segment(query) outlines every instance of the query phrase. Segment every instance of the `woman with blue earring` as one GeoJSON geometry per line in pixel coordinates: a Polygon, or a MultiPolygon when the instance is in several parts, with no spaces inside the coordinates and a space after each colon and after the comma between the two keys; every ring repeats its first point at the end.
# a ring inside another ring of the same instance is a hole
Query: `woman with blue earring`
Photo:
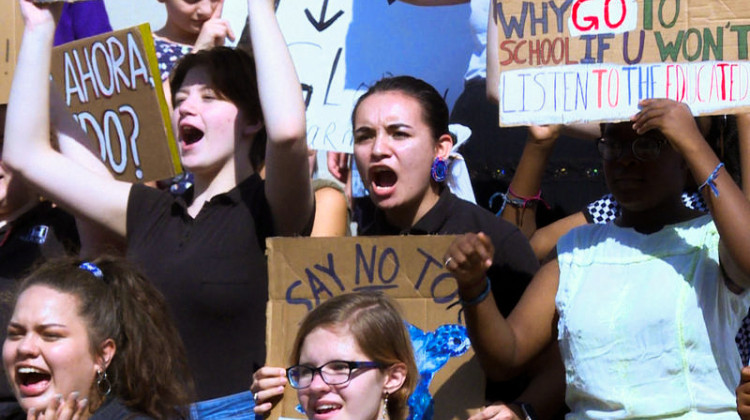
{"type": "MultiPolygon", "coordinates": [[[[445,184],[451,177],[448,162],[453,146],[453,140],[448,127],[449,111],[441,95],[427,82],[408,76],[382,78],[357,100],[352,116],[355,164],[376,208],[374,220],[371,224],[363,227],[362,235],[415,235],[454,234],[485,232],[492,239],[496,252],[481,295],[483,300],[493,293],[500,313],[510,313],[539,265],[527,240],[515,226],[474,204],[456,197],[445,184]]],[[[526,386],[526,377],[500,384],[488,383],[486,399],[491,400],[515,401],[526,386]]],[[[256,387],[263,401],[258,401],[259,406],[274,396],[271,387],[284,379],[282,375],[275,379],[262,376],[256,387]]],[[[465,306],[477,305],[480,299],[459,302],[465,306]]],[[[565,383],[561,374],[558,381],[565,383]]],[[[447,266],[446,260],[438,262],[447,266]]]]}
{"type": "MultiPolygon", "coordinates": [[[[480,206],[458,198],[447,185],[452,179],[450,160],[455,141],[449,130],[449,111],[441,95],[430,84],[407,75],[382,79],[373,85],[358,101],[352,113],[354,144],[354,159],[363,181],[376,208],[374,222],[362,230],[362,235],[397,235],[454,234],[485,232],[491,239],[495,248],[493,263],[489,269],[481,292],[476,299],[469,301],[457,300],[464,307],[475,305],[492,294],[501,313],[509,313],[516,304],[533,274],[539,267],[528,241],[518,229],[480,206]]],[[[549,406],[553,412],[556,406],[545,399],[535,400],[531,396],[533,392],[523,394],[531,377],[538,372],[523,372],[517,378],[500,383],[488,380],[485,397],[487,401],[516,401],[522,399],[539,407],[549,406]]],[[[554,351],[541,356],[535,364],[545,376],[545,381],[564,383],[563,371],[556,364],[554,351]]]]}
{"type": "Polygon", "coordinates": [[[447,165],[446,160],[441,157],[436,157],[433,162],[431,170],[431,176],[434,181],[438,183],[444,182],[446,178],[447,165]]]}
{"type": "MultiPolygon", "coordinates": [[[[517,228],[477,205],[459,198],[445,185],[451,181],[450,158],[455,141],[449,130],[449,111],[441,95],[430,84],[407,75],[381,79],[360,97],[352,113],[354,144],[354,158],[362,179],[376,208],[374,222],[362,230],[362,235],[390,235],[459,234],[473,232],[489,232],[496,250],[493,266],[489,270],[483,296],[493,294],[501,312],[509,312],[515,305],[538,265],[528,242],[517,228]]],[[[488,383],[487,400],[515,401],[525,386],[525,377],[504,384],[488,383]]],[[[462,305],[472,305],[476,302],[461,302],[462,305]]]]}

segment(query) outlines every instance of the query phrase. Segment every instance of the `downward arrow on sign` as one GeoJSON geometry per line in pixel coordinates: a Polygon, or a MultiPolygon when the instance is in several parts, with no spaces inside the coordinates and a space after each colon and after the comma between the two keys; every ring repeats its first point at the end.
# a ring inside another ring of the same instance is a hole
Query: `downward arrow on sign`
{"type": "Polygon", "coordinates": [[[324,0],[320,16],[320,19],[315,19],[309,9],[305,9],[305,13],[307,17],[311,24],[315,27],[318,32],[321,32],[326,29],[334,23],[340,16],[344,14],[344,11],[340,10],[334,16],[328,20],[325,19],[326,12],[327,8],[328,0],[324,0]]]}

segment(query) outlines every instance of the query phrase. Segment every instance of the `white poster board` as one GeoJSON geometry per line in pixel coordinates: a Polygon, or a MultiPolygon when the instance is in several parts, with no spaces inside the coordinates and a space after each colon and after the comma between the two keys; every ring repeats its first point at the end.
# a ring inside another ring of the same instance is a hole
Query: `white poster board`
{"type": "MultiPolygon", "coordinates": [[[[352,151],[350,112],[357,98],[370,85],[384,76],[406,74],[421,78],[434,85],[444,96],[450,108],[463,89],[463,77],[474,45],[469,23],[470,4],[435,7],[420,7],[393,0],[279,0],[277,15],[300,78],[308,105],[308,141],[312,148],[323,150],[352,151]]],[[[105,0],[112,25],[116,29],[148,21],[155,28],[161,28],[166,18],[163,4],[153,0],[105,0]]],[[[229,20],[237,36],[241,34],[247,13],[246,0],[225,0],[224,17],[229,20]]]]}
{"type": "Polygon", "coordinates": [[[396,1],[382,0],[281,0],[277,12],[281,26],[305,90],[308,107],[308,142],[312,148],[322,150],[352,151],[351,112],[356,100],[369,86],[384,76],[406,74],[422,78],[437,88],[451,106],[463,89],[463,78],[472,49],[468,5],[440,7],[419,7],[396,1]]]}
{"type": "Polygon", "coordinates": [[[626,120],[638,111],[638,101],[648,98],[668,98],[688,104],[694,114],[722,114],[750,111],[750,65],[747,61],[750,14],[745,1],[666,0],[537,0],[520,2],[497,0],[496,11],[498,26],[499,63],[501,70],[499,89],[501,125],[517,125],[626,120]]]}

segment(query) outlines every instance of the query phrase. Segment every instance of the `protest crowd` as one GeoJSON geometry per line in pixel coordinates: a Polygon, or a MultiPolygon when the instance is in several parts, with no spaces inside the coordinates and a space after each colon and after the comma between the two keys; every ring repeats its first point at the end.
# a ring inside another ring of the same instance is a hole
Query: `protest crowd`
{"type": "MultiPolygon", "coordinates": [[[[750,419],[750,222],[750,102],[705,109],[689,103],[690,96],[651,95],[656,78],[653,67],[630,114],[588,114],[567,120],[568,104],[516,121],[532,102],[550,107],[549,91],[518,101],[519,89],[544,89],[549,78],[540,60],[556,61],[552,47],[566,48],[563,64],[571,64],[570,38],[525,44],[507,41],[527,16],[545,32],[586,8],[585,1],[395,0],[418,10],[466,4],[473,41],[462,93],[451,107],[435,86],[411,74],[388,74],[361,89],[348,114],[352,145],[350,152],[313,150],[308,139],[311,120],[303,83],[278,20],[279,0],[247,0],[246,27],[234,28],[222,15],[226,0],[157,0],[167,9],[165,26],[153,31],[113,32],[103,0],[69,1],[8,0],[24,25],[7,97],[0,107],[0,332],[4,376],[0,381],[0,419],[276,419],[284,406],[297,407],[283,418],[390,420],[469,419],[750,419]],[[282,329],[270,328],[270,320],[286,310],[269,306],[275,275],[268,265],[272,240],[291,238],[328,247],[347,236],[394,242],[417,236],[434,241],[452,235],[429,262],[444,272],[452,291],[445,307],[458,313],[458,322],[424,334],[408,316],[418,300],[396,299],[387,288],[347,291],[339,278],[336,294],[318,282],[304,316],[282,329]],[[481,390],[474,398],[434,391],[430,384],[451,382],[436,373],[450,360],[470,350],[481,390]],[[159,177],[151,177],[150,152],[142,147],[125,166],[126,148],[146,136],[163,139],[159,177]],[[93,109],[94,98],[108,100],[146,85],[142,108],[119,104],[106,111],[93,109]],[[133,133],[121,151],[96,147],[90,135],[133,133]],[[81,59],[94,68],[99,60],[122,68],[82,71],[81,59]],[[270,342],[290,342],[283,355],[273,354],[270,342]],[[317,169],[317,153],[326,153],[327,168],[317,169]],[[556,16],[542,25],[541,12],[556,16]]],[[[589,43],[581,65],[613,65],[595,72],[599,85],[642,70],[608,63],[605,49],[628,58],[631,51],[606,34],[577,36],[589,43]]],[[[620,23],[604,12],[608,27],[628,24],[626,3],[644,7],[641,37],[664,17],[646,13],[653,1],[622,2],[620,23]]],[[[742,66],[718,60],[724,79],[741,84],[742,66]]],[[[711,97],[733,96],[711,76],[711,97]]],[[[697,50],[710,55],[712,42],[706,31],[697,50]]],[[[686,66],[676,84],[702,72],[686,66]]],[[[750,32],[727,23],[725,36],[750,32]]],[[[614,102],[608,91],[598,105],[614,102]]],[[[573,96],[584,84],[579,74],[573,96]]]]}

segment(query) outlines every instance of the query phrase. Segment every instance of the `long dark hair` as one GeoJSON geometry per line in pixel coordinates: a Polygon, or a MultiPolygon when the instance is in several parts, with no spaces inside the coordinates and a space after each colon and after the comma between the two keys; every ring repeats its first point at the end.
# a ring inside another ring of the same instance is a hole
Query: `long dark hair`
{"type": "Polygon", "coordinates": [[[125,260],[112,257],[100,257],[91,262],[101,273],[80,268],[83,261],[74,257],[50,261],[42,265],[20,283],[16,297],[32,286],[40,285],[74,296],[79,302],[78,314],[86,323],[92,355],[100,355],[99,344],[111,338],[116,344],[116,352],[106,372],[112,386],[110,391],[130,408],[156,418],[187,418],[187,404],[193,400],[194,388],[183,344],[168,312],[166,303],[160,292],[125,260]]]}
{"type": "Polygon", "coordinates": [[[387,77],[379,80],[366,91],[357,101],[351,115],[352,128],[354,129],[354,119],[358,108],[364,99],[376,93],[389,92],[400,92],[418,101],[422,110],[423,117],[428,126],[435,141],[444,134],[450,134],[449,127],[449,111],[446,102],[433,86],[423,80],[410,76],[403,76],[387,77]]]}

